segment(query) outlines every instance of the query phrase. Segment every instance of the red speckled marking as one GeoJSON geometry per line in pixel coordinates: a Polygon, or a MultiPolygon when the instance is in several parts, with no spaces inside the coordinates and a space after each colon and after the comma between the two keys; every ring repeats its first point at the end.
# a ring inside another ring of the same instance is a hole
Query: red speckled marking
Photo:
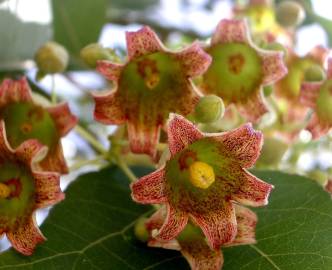
{"type": "Polygon", "coordinates": [[[10,198],[19,197],[21,193],[22,189],[22,185],[20,179],[18,178],[13,178],[3,182],[10,187],[11,186],[12,191],[11,191],[9,199],[10,198]]]}
{"type": "Polygon", "coordinates": [[[320,90],[320,89],[323,84],[322,82],[305,82],[301,84],[300,101],[302,104],[311,108],[315,108],[316,107],[316,103],[320,90]]]}

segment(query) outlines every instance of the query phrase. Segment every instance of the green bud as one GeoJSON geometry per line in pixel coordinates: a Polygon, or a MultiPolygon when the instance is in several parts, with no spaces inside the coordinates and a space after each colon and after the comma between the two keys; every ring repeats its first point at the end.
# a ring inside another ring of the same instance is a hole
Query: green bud
{"type": "Polygon", "coordinates": [[[61,45],[55,42],[47,42],[41,47],[40,47],[36,53],[35,58],[38,68],[43,74],[49,74],[60,73],[64,71],[67,67],[69,59],[69,57],[68,53],[65,48],[61,45]]]}
{"type": "Polygon", "coordinates": [[[278,165],[282,159],[285,153],[288,148],[287,144],[280,140],[275,138],[270,138],[268,137],[264,139],[264,143],[262,149],[261,154],[257,162],[257,165],[261,167],[273,167],[278,165]]]}
{"type": "Polygon", "coordinates": [[[142,242],[147,242],[149,238],[149,233],[147,229],[146,228],[145,223],[147,219],[145,218],[140,218],[136,223],[134,229],[135,236],[138,237],[136,238],[142,242]]]}
{"type": "Polygon", "coordinates": [[[277,6],[276,11],[276,17],[279,24],[285,27],[295,27],[301,24],[303,21],[305,17],[305,12],[303,7],[298,3],[294,1],[283,1],[277,6]]]}
{"type": "Polygon", "coordinates": [[[194,115],[196,120],[201,123],[210,123],[214,122],[223,117],[225,110],[224,104],[222,99],[220,97],[213,95],[208,95],[203,97],[202,97],[196,106],[195,109],[194,115]]]}
{"type": "Polygon", "coordinates": [[[307,81],[312,82],[318,81],[321,81],[325,79],[326,77],[326,75],[323,69],[318,65],[313,65],[306,69],[304,78],[306,82],[307,81]]]}
{"type": "Polygon", "coordinates": [[[113,56],[114,52],[112,50],[105,48],[103,48],[100,44],[96,43],[92,43],[84,47],[80,52],[80,56],[84,63],[88,65],[89,67],[94,68],[96,67],[98,59],[99,60],[113,60],[113,56]]]}

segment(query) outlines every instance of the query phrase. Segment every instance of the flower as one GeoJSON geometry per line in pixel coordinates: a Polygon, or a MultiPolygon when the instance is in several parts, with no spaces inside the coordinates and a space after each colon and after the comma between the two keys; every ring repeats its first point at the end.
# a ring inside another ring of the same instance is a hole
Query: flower
{"type": "Polygon", "coordinates": [[[306,129],[311,132],[313,139],[317,139],[324,135],[329,131],[332,126],[332,58],[329,58],[328,61],[327,76],[326,80],[318,82],[304,82],[301,87],[300,100],[302,104],[313,109],[313,113],[309,122],[306,129]]]}
{"type": "Polygon", "coordinates": [[[299,102],[300,93],[301,89],[301,85],[305,79],[305,75],[310,67],[323,67],[328,53],[327,49],[320,46],[316,46],[306,55],[302,57],[297,56],[294,51],[290,49],[288,51],[286,60],[288,71],[287,75],[275,84],[275,86],[277,101],[276,105],[279,107],[279,129],[275,133],[288,142],[294,141],[303,128],[303,123],[305,120],[308,108],[299,102]]]}
{"type": "Polygon", "coordinates": [[[36,139],[49,148],[49,152],[45,158],[40,164],[41,168],[48,171],[55,171],[61,173],[67,173],[68,169],[64,157],[60,139],[68,133],[77,123],[77,118],[71,114],[68,104],[64,103],[51,107],[45,108],[35,102],[32,97],[32,93],[26,79],[23,78],[17,81],[9,79],[4,80],[0,86],[0,119],[4,120],[9,143],[13,148],[17,147],[27,139],[36,139]]]}
{"type": "Polygon", "coordinates": [[[131,185],[133,201],[145,204],[165,204],[167,212],[165,222],[156,235],[156,240],[167,241],[172,240],[185,228],[189,218],[201,228],[213,249],[219,248],[220,246],[233,241],[236,235],[237,226],[233,201],[250,206],[262,206],[268,204],[268,197],[273,186],[262,181],[245,170],[253,166],[259,155],[262,144],[262,134],[254,130],[250,124],[246,124],[234,130],[225,133],[203,134],[190,122],[178,115],[172,115],[168,127],[168,140],[171,157],[164,166],[152,173],[139,179],[131,185]]]}
{"type": "Polygon", "coordinates": [[[201,95],[195,88],[190,78],[200,75],[206,70],[211,61],[210,56],[203,51],[197,42],[179,52],[171,52],[164,47],[158,37],[147,25],[137,32],[127,32],[126,36],[128,52],[128,60],[124,65],[107,61],[99,61],[97,68],[106,78],[114,82],[114,89],[104,94],[95,94],[94,98],[96,103],[94,115],[96,120],[105,124],[120,124],[127,123],[129,141],[132,152],[137,153],[145,153],[155,157],[157,144],[159,140],[160,129],[164,124],[170,112],[174,112],[186,115],[192,112],[201,95]]]}
{"type": "Polygon", "coordinates": [[[229,20],[225,19],[220,21],[212,38],[210,46],[206,48],[206,52],[210,54],[212,58],[212,63],[203,75],[201,87],[203,93],[219,95],[227,105],[232,103],[236,105],[240,113],[252,122],[257,122],[263,114],[268,111],[262,96],[262,86],[269,85],[280,79],[287,73],[287,69],[284,64],[283,59],[283,53],[279,51],[267,51],[257,48],[250,39],[247,23],[243,20],[229,20]]]}
{"type": "MultiPolygon", "coordinates": [[[[192,270],[208,269],[209,270],[219,270],[222,268],[224,260],[220,249],[211,249],[200,229],[196,226],[190,223],[188,223],[184,230],[179,235],[177,238],[166,242],[159,241],[151,237],[148,243],[149,246],[154,247],[159,247],[168,249],[179,250],[186,259],[190,265],[192,270]]],[[[225,246],[230,246],[254,244],[256,243],[255,236],[255,229],[257,221],[257,217],[256,214],[247,208],[238,205],[234,205],[238,227],[236,237],[232,242],[225,246]]],[[[160,229],[166,216],[166,212],[164,207],[162,207],[153,215],[150,218],[146,223],[146,227],[152,236],[154,231],[160,229]]]]}
{"type": "Polygon", "coordinates": [[[64,199],[64,194],[60,191],[59,180],[60,177],[58,173],[41,171],[38,168],[37,163],[44,158],[47,153],[47,148],[34,139],[27,140],[20,144],[16,149],[12,149],[7,139],[5,124],[2,119],[0,122],[0,221],[0,236],[6,234],[8,239],[16,250],[25,255],[31,255],[34,249],[37,244],[42,242],[46,239],[39,230],[35,218],[35,212],[37,209],[52,205],[64,199]]]}

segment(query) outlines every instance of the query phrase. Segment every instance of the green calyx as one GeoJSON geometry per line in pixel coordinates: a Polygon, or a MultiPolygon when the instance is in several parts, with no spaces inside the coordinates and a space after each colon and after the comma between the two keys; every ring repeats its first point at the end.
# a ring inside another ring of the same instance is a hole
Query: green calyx
{"type": "Polygon", "coordinates": [[[316,110],[319,117],[321,119],[326,122],[330,124],[332,124],[332,80],[327,80],[323,85],[321,88],[319,95],[316,102],[317,109],[316,110]]]}
{"type": "Polygon", "coordinates": [[[17,225],[17,220],[22,218],[23,219],[31,214],[34,208],[34,204],[35,188],[34,179],[32,175],[30,170],[23,164],[16,162],[5,162],[0,164],[0,183],[7,186],[11,191],[10,195],[6,198],[0,198],[0,229],[8,229],[13,227],[17,225]]]}
{"type": "Polygon", "coordinates": [[[239,43],[228,43],[224,44],[218,44],[208,49],[208,53],[211,55],[213,59],[212,63],[207,71],[203,76],[204,76],[203,90],[208,93],[213,93],[221,97],[224,101],[228,103],[247,100],[258,88],[262,81],[262,75],[261,60],[256,51],[247,44],[239,43]]]}
{"type": "Polygon", "coordinates": [[[49,148],[53,148],[57,143],[59,139],[59,135],[54,122],[51,116],[45,109],[40,106],[30,103],[22,103],[12,103],[7,105],[0,110],[0,117],[4,120],[6,128],[7,137],[10,145],[14,148],[18,147],[20,144],[29,139],[37,139],[43,144],[49,147],[49,148]]]}

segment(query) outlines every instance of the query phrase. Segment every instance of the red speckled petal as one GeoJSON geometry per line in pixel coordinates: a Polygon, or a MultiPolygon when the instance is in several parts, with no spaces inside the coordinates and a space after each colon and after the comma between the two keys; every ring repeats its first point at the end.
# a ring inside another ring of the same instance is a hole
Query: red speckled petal
{"type": "Polygon", "coordinates": [[[145,176],[141,178],[131,185],[132,195],[133,200],[137,202],[146,204],[155,203],[162,203],[167,201],[167,196],[165,188],[165,170],[166,169],[162,168],[145,176]]]}
{"type": "Polygon", "coordinates": [[[262,181],[258,178],[248,172],[244,170],[240,170],[238,171],[234,171],[235,176],[241,184],[238,190],[232,194],[231,193],[231,198],[236,201],[242,204],[255,207],[259,206],[263,206],[268,204],[268,198],[271,191],[273,187],[273,185],[266,183],[262,181]]]}
{"type": "Polygon", "coordinates": [[[332,58],[329,58],[328,60],[327,75],[327,79],[332,79],[332,58]]]}
{"type": "Polygon", "coordinates": [[[255,236],[255,232],[257,221],[257,216],[254,212],[247,208],[239,205],[234,204],[235,208],[237,223],[237,230],[238,228],[237,234],[234,240],[230,243],[225,246],[247,245],[250,244],[255,244],[256,242],[255,236]]]}
{"type": "Polygon", "coordinates": [[[248,123],[236,129],[231,131],[226,132],[221,135],[215,136],[214,138],[219,141],[222,142],[222,146],[225,151],[229,153],[229,156],[234,158],[242,167],[247,168],[252,167],[255,163],[260,154],[263,142],[263,134],[259,131],[255,131],[250,123],[248,123]]]}
{"type": "Polygon", "coordinates": [[[301,84],[300,101],[303,105],[313,108],[317,107],[316,106],[316,101],[318,97],[320,90],[321,87],[323,83],[321,82],[305,82],[301,84]]]}
{"type": "Polygon", "coordinates": [[[172,155],[176,155],[175,154],[194,142],[204,137],[204,135],[192,123],[181,116],[176,114],[171,114],[170,119],[168,125],[168,131],[167,129],[168,137],[169,148],[172,155]]]}
{"type": "Polygon", "coordinates": [[[119,78],[123,68],[123,66],[122,64],[114,63],[106,60],[102,60],[97,62],[97,66],[96,69],[104,76],[109,80],[116,82],[117,82],[119,78]]]}
{"type": "Polygon", "coordinates": [[[191,270],[218,270],[222,269],[223,264],[224,260],[221,250],[213,250],[205,243],[203,239],[200,242],[189,245],[181,246],[181,252],[188,262],[190,264],[191,270]]]}
{"type": "Polygon", "coordinates": [[[130,144],[130,148],[133,153],[144,154],[150,155],[154,159],[156,156],[157,150],[156,148],[159,141],[160,131],[161,126],[146,125],[139,124],[135,124],[127,121],[128,136],[130,144]]]}
{"type": "Polygon", "coordinates": [[[150,27],[146,26],[141,29],[135,32],[126,32],[126,37],[128,56],[130,60],[134,58],[140,57],[140,56],[156,52],[165,50],[160,40],[156,34],[150,27]]]}
{"type": "Polygon", "coordinates": [[[68,103],[63,103],[56,106],[47,108],[47,110],[50,114],[56,125],[56,127],[59,132],[61,137],[65,136],[66,135],[74,128],[78,121],[78,118],[71,113],[68,103]]]}
{"type": "Polygon", "coordinates": [[[36,163],[42,160],[46,155],[48,151],[48,148],[41,144],[38,140],[32,139],[25,141],[19,146],[15,149],[16,156],[17,155],[20,159],[20,160],[26,164],[29,164],[36,163]]]}
{"type": "Polygon", "coordinates": [[[188,222],[188,215],[185,213],[181,211],[176,209],[172,206],[167,203],[166,206],[166,212],[167,210],[166,218],[163,225],[162,226],[155,237],[157,240],[162,241],[168,241],[173,239],[177,237],[180,232],[184,229],[188,222]]]}
{"type": "Polygon", "coordinates": [[[25,77],[24,77],[19,80],[17,80],[5,79],[0,86],[0,106],[1,106],[8,103],[9,102],[21,102],[28,101],[28,102],[32,101],[31,91],[28,83],[25,77]]]}
{"type": "Polygon", "coordinates": [[[283,53],[281,52],[277,52],[265,51],[260,53],[262,58],[262,62],[263,80],[262,84],[265,85],[269,85],[279,80],[286,75],[288,71],[283,59],[283,53]]]}
{"type": "Polygon", "coordinates": [[[224,202],[224,207],[218,210],[211,211],[206,213],[198,214],[191,213],[191,216],[194,222],[201,228],[207,239],[210,245],[214,249],[219,249],[223,244],[228,243],[233,241],[236,235],[237,231],[237,224],[236,220],[234,207],[231,202],[224,202]]]}
{"type": "Polygon", "coordinates": [[[244,20],[242,20],[224,19],[220,21],[212,38],[211,44],[226,43],[234,42],[249,43],[250,38],[249,37],[249,32],[247,24],[244,20]]]}
{"type": "Polygon", "coordinates": [[[98,93],[94,93],[93,98],[94,96],[95,104],[94,116],[96,120],[104,124],[111,124],[118,125],[123,124],[126,120],[126,118],[122,108],[123,107],[116,95],[116,90],[112,90],[114,91],[104,93],[102,94],[98,93]]]}
{"type": "MultiPolygon", "coordinates": [[[[162,226],[166,217],[167,213],[166,208],[167,207],[163,206],[157,210],[147,221],[145,224],[146,228],[149,232],[151,236],[153,231],[154,230],[159,230],[162,226]]],[[[148,242],[148,246],[152,247],[156,247],[174,250],[179,250],[181,249],[179,244],[177,240],[175,239],[168,241],[160,241],[153,238],[150,238],[148,242]]]]}
{"type": "Polygon", "coordinates": [[[55,173],[47,172],[34,172],[33,174],[35,181],[35,189],[36,187],[35,195],[36,207],[39,208],[50,206],[64,199],[65,197],[60,188],[60,178],[59,174],[55,173]]]}
{"type": "Polygon", "coordinates": [[[42,243],[45,239],[45,238],[40,231],[38,227],[34,218],[35,217],[31,217],[31,218],[27,220],[25,224],[19,224],[15,231],[8,231],[7,233],[7,237],[10,242],[15,249],[24,255],[32,255],[35,248],[38,243],[42,243]]]}
{"type": "Polygon", "coordinates": [[[63,152],[63,149],[61,143],[59,142],[53,149],[49,149],[49,152],[47,156],[40,162],[40,166],[43,170],[48,171],[57,172],[63,174],[67,174],[69,171],[66,162],[63,152]]]}
{"type": "Polygon", "coordinates": [[[257,92],[244,102],[236,104],[240,114],[244,117],[249,121],[255,123],[256,123],[260,120],[263,115],[269,111],[265,102],[261,91],[257,91],[257,92]]]}
{"type": "Polygon", "coordinates": [[[206,71],[210,64],[212,60],[211,56],[204,51],[201,47],[198,42],[194,42],[192,45],[180,52],[176,54],[176,56],[180,61],[182,64],[184,72],[186,73],[188,77],[193,77],[198,76],[202,74],[206,71]]]}
{"type": "Polygon", "coordinates": [[[328,133],[331,127],[329,124],[320,120],[316,113],[314,112],[306,128],[312,135],[313,140],[314,139],[318,139],[328,133]]]}

